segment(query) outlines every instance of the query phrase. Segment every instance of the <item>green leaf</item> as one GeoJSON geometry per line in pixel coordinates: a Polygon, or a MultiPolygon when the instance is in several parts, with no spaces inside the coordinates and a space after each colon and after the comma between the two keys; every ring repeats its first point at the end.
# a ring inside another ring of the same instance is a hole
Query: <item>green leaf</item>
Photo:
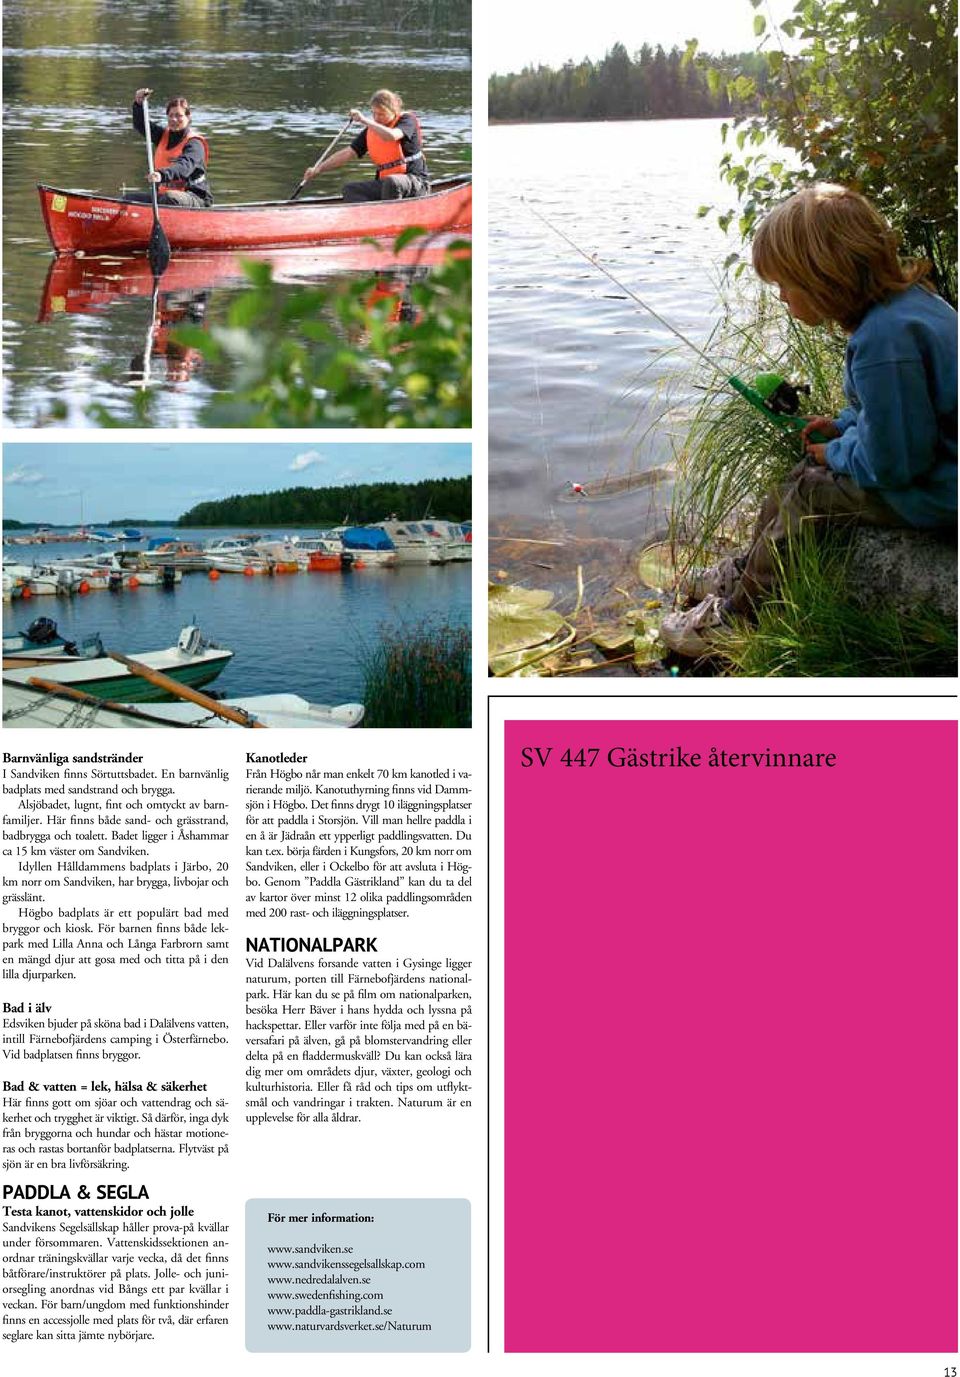
{"type": "Polygon", "coordinates": [[[766,31],[767,25],[765,18],[760,15],[756,15],[753,21],[753,32],[755,37],[760,37],[766,31]]]}
{"type": "Polygon", "coordinates": [[[632,649],[635,636],[634,628],[616,623],[607,623],[597,627],[590,633],[589,638],[596,647],[605,655],[610,657],[624,654],[632,649]]]}
{"type": "Polygon", "coordinates": [[[492,660],[509,653],[541,646],[551,641],[566,625],[564,618],[549,608],[554,596],[549,590],[530,590],[510,585],[492,585],[488,591],[488,649],[492,660]]]}
{"type": "Polygon", "coordinates": [[[259,287],[268,287],[272,281],[272,269],[269,263],[258,260],[241,259],[241,265],[245,275],[252,284],[259,287]]]}
{"type": "Polygon", "coordinates": [[[176,343],[197,349],[207,357],[218,357],[222,351],[205,328],[195,324],[183,324],[175,328],[171,333],[171,337],[176,343]]]}
{"type": "Polygon", "coordinates": [[[411,243],[424,236],[428,232],[419,226],[410,226],[402,231],[395,239],[393,247],[395,253],[398,253],[404,248],[411,243]]]}

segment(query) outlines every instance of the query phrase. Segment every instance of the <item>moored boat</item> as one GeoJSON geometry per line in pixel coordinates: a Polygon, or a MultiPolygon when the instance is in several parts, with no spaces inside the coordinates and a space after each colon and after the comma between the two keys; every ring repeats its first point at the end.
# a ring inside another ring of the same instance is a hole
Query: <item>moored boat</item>
{"type": "Polygon", "coordinates": [[[5,584],[8,577],[14,586],[19,586],[20,595],[43,596],[62,594],[69,595],[77,590],[79,581],[75,572],[67,566],[61,566],[54,563],[46,565],[38,564],[31,565],[5,563],[3,569],[5,584]]]}
{"type": "Polygon", "coordinates": [[[218,572],[244,574],[248,573],[261,574],[271,572],[271,561],[265,554],[257,550],[254,537],[225,538],[209,543],[203,550],[203,558],[206,569],[218,572]]]}
{"type": "Polygon", "coordinates": [[[395,516],[374,524],[373,528],[382,530],[388,536],[396,552],[399,563],[419,563],[440,564],[446,561],[443,543],[438,537],[426,531],[421,523],[413,521],[400,521],[395,516]]]}
{"type": "Polygon", "coordinates": [[[428,518],[419,523],[430,535],[440,540],[447,562],[472,561],[472,543],[468,541],[459,524],[433,518],[428,518]]]}
{"type": "Polygon", "coordinates": [[[309,572],[345,572],[366,567],[359,553],[346,550],[341,540],[329,535],[304,536],[296,535],[290,538],[287,547],[297,560],[301,570],[309,572]]]}
{"type": "MultiPolygon", "coordinates": [[[[431,231],[470,230],[472,222],[472,192],[469,174],[437,180],[427,196],[374,202],[346,202],[341,196],[197,208],[161,206],[160,221],[173,252],[232,248],[300,246],[379,235],[394,236],[416,226],[431,231]]],[[[153,225],[151,206],[118,198],[38,184],[43,220],[56,253],[146,252],[153,225]]]]}
{"type": "MultiPolygon", "coordinates": [[[[170,695],[155,684],[130,672],[125,666],[107,655],[91,659],[64,655],[55,661],[43,660],[41,676],[61,686],[78,689],[96,698],[123,703],[166,700],[170,695]]],[[[182,630],[176,645],[165,650],[137,654],[139,663],[189,687],[198,687],[211,682],[219,675],[233,657],[232,651],[205,640],[196,626],[187,626],[182,630]]],[[[25,685],[38,673],[37,658],[28,654],[3,656],[4,683],[25,685]]]]}
{"type": "Polygon", "coordinates": [[[209,567],[205,560],[202,548],[196,542],[168,537],[149,540],[147,549],[140,553],[139,560],[141,564],[150,567],[172,567],[182,572],[203,571],[209,567]]]}
{"type": "Polygon", "coordinates": [[[64,656],[87,659],[104,653],[99,636],[90,637],[78,642],[72,641],[60,635],[55,621],[48,617],[42,616],[33,621],[22,631],[3,637],[3,657],[18,655],[31,657],[35,659],[57,659],[64,656]]]}
{"type": "Polygon", "coordinates": [[[341,543],[344,549],[356,559],[361,560],[365,567],[397,567],[398,555],[395,547],[387,534],[378,528],[366,527],[341,527],[331,534],[341,543]]]}

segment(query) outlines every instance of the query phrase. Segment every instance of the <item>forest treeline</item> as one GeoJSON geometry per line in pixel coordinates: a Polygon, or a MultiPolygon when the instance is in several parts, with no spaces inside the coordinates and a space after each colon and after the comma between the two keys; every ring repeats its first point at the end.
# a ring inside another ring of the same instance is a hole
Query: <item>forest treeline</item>
{"type": "Polygon", "coordinates": [[[214,526],[306,526],[329,527],[343,523],[364,524],[382,520],[395,512],[402,519],[413,520],[427,516],[459,522],[470,519],[472,510],[472,479],[468,476],[425,480],[413,483],[388,482],[319,488],[297,487],[265,493],[236,495],[221,500],[201,502],[180,516],[176,524],[181,527],[214,526]]]}
{"type": "Polygon", "coordinates": [[[601,60],[567,61],[559,70],[548,66],[526,67],[521,73],[490,76],[488,91],[490,120],[517,121],[717,117],[742,115],[756,109],[767,84],[768,66],[766,54],[753,52],[715,57],[704,55],[692,62],[693,44],[685,52],[675,47],[668,51],[645,43],[632,57],[622,43],[615,44],[601,60]]]}

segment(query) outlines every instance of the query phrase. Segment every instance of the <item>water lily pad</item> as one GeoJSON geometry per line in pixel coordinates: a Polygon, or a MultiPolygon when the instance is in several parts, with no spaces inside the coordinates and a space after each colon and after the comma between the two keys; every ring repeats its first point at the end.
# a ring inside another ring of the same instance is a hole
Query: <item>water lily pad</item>
{"type": "Polygon", "coordinates": [[[529,590],[510,585],[490,585],[488,592],[488,646],[491,668],[496,675],[516,673],[535,650],[539,652],[566,631],[572,635],[572,630],[562,616],[549,608],[554,596],[549,590],[529,590]]]}
{"type": "Polygon", "coordinates": [[[591,633],[589,638],[605,656],[615,656],[629,653],[633,643],[635,633],[634,629],[626,625],[612,624],[606,624],[597,628],[591,633]]]}

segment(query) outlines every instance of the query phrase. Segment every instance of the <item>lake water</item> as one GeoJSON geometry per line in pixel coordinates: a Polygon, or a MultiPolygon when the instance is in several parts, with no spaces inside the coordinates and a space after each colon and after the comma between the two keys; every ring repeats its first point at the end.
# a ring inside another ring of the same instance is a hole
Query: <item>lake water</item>
{"type": "Polygon", "coordinates": [[[686,378],[697,358],[531,213],[536,209],[693,341],[702,346],[716,320],[721,264],[732,248],[712,218],[697,219],[700,204],[729,205],[733,193],[719,181],[717,166],[722,150],[719,119],[491,127],[489,342],[490,521],[492,568],[530,584],[568,589],[577,566],[603,565],[613,579],[618,556],[663,532],[670,496],[670,480],[602,500],[577,500],[564,493],[564,485],[612,478],[673,464],[674,441],[693,396],[686,378]],[[521,544],[504,536],[555,541],[558,545],[521,544]]]}
{"type": "MultiPolygon", "coordinates": [[[[45,596],[3,604],[3,629],[5,636],[25,628],[36,616],[54,617],[62,634],[72,640],[99,634],[106,647],[131,654],[173,646],[183,626],[195,622],[207,637],[235,651],[234,658],[211,687],[226,696],[295,692],[313,702],[334,703],[363,700],[362,658],[380,643],[385,629],[394,633],[425,626],[470,626],[470,563],[464,562],[433,566],[406,566],[390,569],[367,568],[349,573],[304,573],[272,577],[223,574],[216,582],[203,573],[190,573],[170,592],[149,586],[117,593],[98,591],[70,598],[45,596]]],[[[30,563],[95,552],[89,545],[59,544],[6,548],[6,559],[30,563]]],[[[176,530],[176,537],[204,542],[236,534],[235,529],[207,530],[176,530]]],[[[286,531],[260,532],[280,537],[286,531]]]]}
{"type": "MultiPolygon", "coordinates": [[[[131,128],[130,101],[140,85],[155,89],[151,113],[161,112],[167,95],[189,96],[197,125],[211,140],[210,180],[218,203],[288,198],[311,163],[344,124],[350,106],[365,108],[374,89],[394,88],[421,118],[431,174],[436,177],[470,169],[470,6],[461,0],[433,0],[403,13],[385,0],[289,0],[271,6],[249,0],[212,0],[183,6],[155,0],[10,0],[4,6],[4,281],[6,416],[14,426],[49,423],[53,405],[66,408],[67,425],[91,425],[85,411],[91,401],[101,402],[122,423],[133,424],[131,376],[137,372],[151,325],[151,294],[117,295],[84,312],[63,309],[64,291],[43,292],[52,255],[40,214],[35,183],[95,189],[107,194],[145,186],[145,149],[131,128]]],[[[153,351],[151,423],[173,427],[194,425],[203,402],[229,382],[223,367],[168,348],[163,338],[153,351]]],[[[203,282],[187,282],[168,305],[170,318],[222,323],[239,284],[221,265],[203,282]]],[[[294,258],[290,276],[303,280],[343,271],[328,253],[312,266],[294,258]]],[[[360,164],[312,184],[326,194],[364,170],[360,164]]]]}

